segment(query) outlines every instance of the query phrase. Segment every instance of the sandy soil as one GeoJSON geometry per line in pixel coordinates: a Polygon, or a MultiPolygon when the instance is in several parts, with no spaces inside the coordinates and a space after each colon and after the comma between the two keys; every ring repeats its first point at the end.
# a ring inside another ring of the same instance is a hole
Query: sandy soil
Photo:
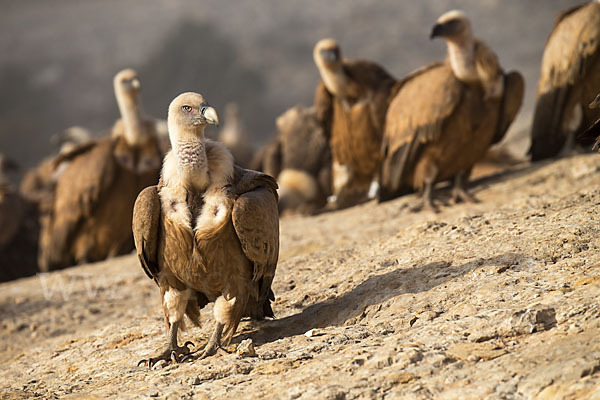
{"type": "MultiPolygon", "coordinates": [[[[476,181],[472,188],[480,204],[443,206],[440,214],[410,212],[417,199],[413,195],[380,205],[373,203],[314,217],[291,217],[281,220],[281,257],[274,285],[276,319],[260,323],[243,322],[228,350],[206,360],[149,369],[136,366],[138,360],[152,354],[165,341],[158,289],[147,279],[133,255],[0,285],[0,379],[0,398],[137,398],[398,399],[556,399],[600,398],[600,307],[597,301],[600,292],[599,219],[597,207],[600,202],[600,156],[591,153],[542,164],[516,166],[508,172],[476,181]],[[252,339],[257,357],[241,357],[234,353],[241,340],[252,339]]],[[[203,345],[213,326],[211,306],[203,310],[204,327],[185,331],[179,338],[203,345]]]]}

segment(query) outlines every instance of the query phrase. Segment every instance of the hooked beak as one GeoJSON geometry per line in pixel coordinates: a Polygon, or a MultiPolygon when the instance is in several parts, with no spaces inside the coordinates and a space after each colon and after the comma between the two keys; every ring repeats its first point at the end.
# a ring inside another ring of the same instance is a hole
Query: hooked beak
{"type": "Polygon", "coordinates": [[[445,28],[443,24],[436,23],[433,27],[430,36],[430,40],[434,39],[434,38],[442,36],[444,33],[445,28]]]}
{"type": "Polygon", "coordinates": [[[216,111],[213,107],[207,105],[201,108],[201,113],[206,123],[214,125],[219,126],[219,119],[218,115],[216,111]]]}
{"type": "Polygon", "coordinates": [[[598,94],[596,98],[589,104],[589,108],[593,109],[598,108],[600,108],[600,94],[598,94]]]}
{"type": "Polygon", "coordinates": [[[135,78],[130,82],[131,87],[136,90],[139,90],[141,86],[139,79],[135,78]]]}

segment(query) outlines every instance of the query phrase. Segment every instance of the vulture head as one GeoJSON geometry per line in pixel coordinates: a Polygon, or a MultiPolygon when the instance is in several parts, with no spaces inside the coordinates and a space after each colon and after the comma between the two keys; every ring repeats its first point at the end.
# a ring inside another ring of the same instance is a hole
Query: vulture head
{"type": "Polygon", "coordinates": [[[141,87],[139,79],[137,73],[132,69],[128,68],[123,70],[116,74],[113,80],[114,88],[117,99],[120,95],[135,99],[138,95],[141,87]]]}
{"type": "Polygon", "coordinates": [[[430,39],[440,37],[446,40],[456,42],[461,42],[468,38],[470,38],[472,34],[470,21],[462,11],[457,10],[453,10],[445,13],[439,18],[433,27],[430,35],[430,39]]]}
{"type": "Polygon", "coordinates": [[[176,97],[170,104],[168,112],[168,125],[171,141],[191,136],[200,137],[204,137],[204,130],[207,124],[219,125],[219,119],[216,110],[208,104],[201,94],[191,92],[186,92],[176,97]]]}
{"type": "Polygon", "coordinates": [[[330,69],[335,69],[341,65],[342,60],[341,56],[341,52],[338,43],[333,39],[321,39],[315,46],[313,53],[314,60],[316,64],[319,69],[325,68],[330,69]]]}

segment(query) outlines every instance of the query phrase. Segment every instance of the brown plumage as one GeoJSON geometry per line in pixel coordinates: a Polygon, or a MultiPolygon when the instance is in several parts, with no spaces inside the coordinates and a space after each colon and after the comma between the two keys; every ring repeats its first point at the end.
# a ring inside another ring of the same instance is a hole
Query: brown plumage
{"type": "Polygon", "coordinates": [[[329,141],[332,155],[332,191],[336,201],[335,206],[339,208],[353,205],[367,199],[367,194],[380,166],[380,149],[386,110],[391,89],[395,82],[394,78],[378,65],[368,61],[342,60],[340,49],[333,39],[325,39],[318,42],[314,50],[314,59],[321,75],[321,81],[316,90],[315,97],[315,105],[317,116],[329,141]]]}
{"type": "Polygon", "coordinates": [[[434,209],[431,198],[433,185],[437,182],[451,179],[455,179],[455,189],[453,194],[456,199],[473,200],[463,188],[474,164],[484,156],[490,145],[501,140],[521,105],[524,87],[522,76],[517,71],[504,75],[494,53],[482,42],[473,37],[468,19],[461,12],[451,11],[440,17],[432,32],[432,37],[442,36],[448,43],[448,59],[443,63],[435,63],[415,71],[396,85],[394,97],[388,110],[382,150],[384,159],[381,170],[379,199],[383,201],[416,189],[423,192],[424,206],[434,209]]]}
{"type": "Polygon", "coordinates": [[[277,177],[279,188],[279,206],[280,212],[288,212],[313,213],[326,205],[327,198],[331,192],[331,155],[328,142],[323,130],[316,117],[316,113],[313,107],[308,108],[299,105],[291,108],[276,119],[277,135],[262,151],[259,157],[255,162],[254,167],[272,176],[277,177]]]}
{"type": "Polygon", "coordinates": [[[200,309],[209,302],[215,302],[214,313],[217,327],[200,357],[212,355],[220,344],[222,334],[224,343],[229,343],[242,317],[247,316],[258,319],[273,315],[270,303],[274,298],[271,286],[278,258],[279,242],[276,184],[273,178],[264,174],[235,167],[231,155],[223,145],[204,137],[205,125],[218,123],[217,113],[198,93],[183,93],[172,101],[168,115],[169,133],[173,149],[165,158],[160,183],[141,192],[135,204],[133,219],[133,229],[138,256],[145,273],[156,281],[160,289],[168,335],[167,349],[147,361],[150,367],[159,360],[179,362],[190,354],[187,345],[180,347],[177,343],[177,333],[185,314],[194,325],[199,325],[200,309]]]}
{"type": "Polygon", "coordinates": [[[131,251],[134,247],[131,229],[131,217],[135,200],[141,189],[157,183],[161,164],[161,157],[153,121],[142,117],[138,102],[139,81],[135,72],[128,69],[116,74],[114,81],[115,91],[122,118],[115,123],[111,136],[82,145],[57,158],[56,163],[64,167],[57,181],[49,215],[42,227],[39,258],[40,268],[45,271],[66,267],[78,263],[95,261],[131,251]]]}
{"type": "Polygon", "coordinates": [[[600,117],[600,109],[591,109],[586,106],[594,99],[600,85],[600,1],[596,0],[567,10],[560,14],[545,46],[537,92],[537,98],[531,134],[532,142],[530,152],[533,161],[558,155],[562,149],[570,149],[573,145],[573,138],[600,117]]]}

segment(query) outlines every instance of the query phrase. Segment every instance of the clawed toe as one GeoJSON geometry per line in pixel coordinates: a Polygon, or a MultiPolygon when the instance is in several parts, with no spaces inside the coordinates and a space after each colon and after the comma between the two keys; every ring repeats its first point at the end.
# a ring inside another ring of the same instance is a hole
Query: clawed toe
{"type": "Polygon", "coordinates": [[[158,362],[163,361],[167,363],[174,363],[172,364],[182,363],[190,359],[191,359],[192,354],[188,346],[195,346],[193,342],[189,341],[182,346],[172,349],[168,348],[160,353],[158,356],[140,360],[137,365],[138,367],[142,365],[147,365],[148,369],[152,369],[158,362]]]}

